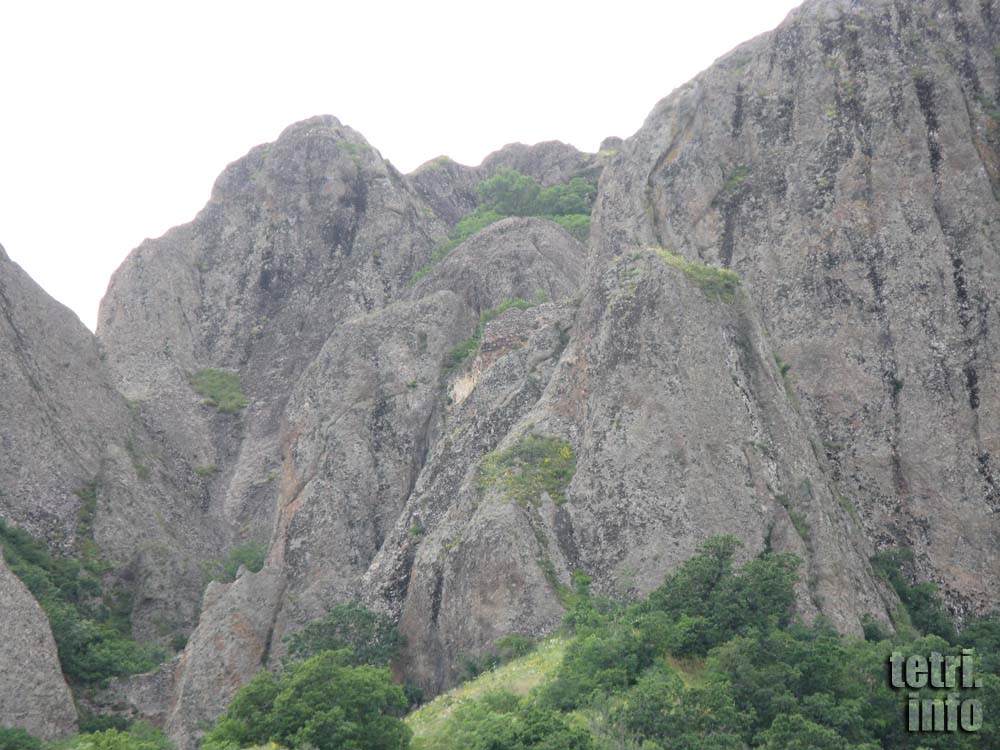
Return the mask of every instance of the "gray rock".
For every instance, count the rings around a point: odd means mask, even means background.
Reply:
[[[411,299],[418,299],[436,290],[450,290],[461,293],[467,306],[477,314],[510,299],[534,300],[540,293],[547,300],[559,300],[575,294],[582,278],[585,250],[577,241],[555,223],[535,218],[508,218],[491,225],[470,238],[452,252],[415,285],[410,295]]]
[[[60,668],[56,647],[45,613],[26,588],[7,566],[0,549],[0,609],[3,613],[4,636],[0,640],[0,726],[21,728],[46,741],[64,739],[76,732],[77,725],[76,709]]]
[[[953,2],[910,4],[813,0],[792,13],[777,30],[741,46],[660,103],[603,176],[593,230],[595,251],[604,259],[646,246],[666,246],[689,258],[732,268],[743,277],[761,321],[773,335],[773,348],[789,366],[792,384],[840,492],[861,511],[868,539],[875,545],[904,544],[916,550],[920,575],[941,582],[958,614],[995,607],[1000,574],[996,546],[1000,501],[992,424],[998,401],[995,315],[1000,231],[996,210],[998,147],[993,111],[999,83],[993,57],[999,13],[991,3]]]

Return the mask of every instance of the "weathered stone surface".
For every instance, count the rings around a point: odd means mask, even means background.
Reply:
[[[409,675],[434,691],[455,680],[460,656],[479,653],[510,632],[538,635],[550,631],[560,620],[562,611],[556,594],[537,563],[544,522],[528,509],[499,500],[484,500],[476,486],[477,467],[484,454],[499,447],[540,399],[565,347],[575,307],[548,303],[526,310],[509,310],[486,326],[478,355],[449,378],[449,402],[439,433],[406,505],[364,579],[365,598],[372,607],[385,609],[400,619],[400,626],[409,644],[403,665]]]
[[[410,295],[412,299],[418,299],[435,290],[452,290],[462,294],[466,305],[477,314],[508,299],[533,300],[541,293],[547,300],[559,300],[575,294],[582,279],[585,248],[554,222],[531,218],[508,218],[489,226],[472,237],[454,250],[415,285]]]
[[[80,538],[81,489],[90,486],[98,498],[91,533],[101,554],[115,564],[118,580],[140,605],[135,624],[137,634],[150,638],[166,627],[192,628],[203,580],[190,556],[193,550],[214,548],[212,529],[192,518],[192,474],[179,472],[169,453],[163,453],[138,409],[132,409],[116,391],[96,339],[70,311],[52,299],[0,250],[0,385],[4,394],[0,407],[0,517],[46,541],[59,553],[74,554],[87,539]]]
[[[44,740],[62,739],[76,732],[77,722],[76,709],[59,665],[56,647],[46,614],[18,578],[7,567],[0,549],[0,609],[3,613],[4,634],[0,641],[0,726],[19,727]]]
[[[115,275],[101,310],[98,346],[0,255],[0,374],[15,403],[0,402],[3,446],[32,446],[0,471],[0,507],[20,525],[73,540],[79,484],[98,477],[101,501],[94,533],[137,592],[136,632],[154,633],[158,622],[189,630],[200,598],[199,564],[237,540],[270,540],[266,569],[206,590],[198,627],[178,662],[124,687],[134,711],[162,722],[185,749],[257,670],[280,662],[283,638],[339,601],[358,598],[397,617],[409,644],[400,667],[432,691],[454,682],[460,656],[479,653],[510,632],[545,634],[560,621],[559,587],[581,568],[604,594],[645,594],[711,533],[734,533],[748,557],[768,545],[804,559],[798,607],[806,619],[823,612],[844,631],[857,632],[864,613],[883,620],[895,601],[872,576],[867,557],[882,544],[909,544],[918,551],[918,572],[942,582],[957,613],[997,604],[997,544],[995,318],[1000,173],[995,47],[1000,38],[996,2],[811,0],[774,31],[742,46],[658,104],[637,135],[605,141],[596,155],[557,143],[506,146],[475,168],[440,159],[400,176],[361,136],[329,116],[300,122],[228,167],[196,220],[138,248]],[[602,172],[589,253],[555,224],[537,219],[505,219],[468,240],[411,287],[410,282],[454,223],[477,205],[477,183],[504,168],[517,169],[546,185]],[[559,438],[571,445],[578,463],[564,502],[515,503],[478,481],[483,457],[530,434]],[[238,415],[224,415],[199,402],[188,375],[205,366],[238,372],[250,404]],[[743,288],[729,301],[709,294],[655,247],[739,273]],[[484,310],[540,290],[550,302],[503,313],[473,336]],[[471,343],[467,361],[450,356],[463,341]],[[69,351],[81,372],[64,373]]]
[[[994,112],[999,83],[994,57],[1000,12],[995,2],[858,3],[818,0],[799,7],[777,30],[741,46],[660,103],[604,174],[594,222],[594,248],[605,259],[644,246],[667,246],[689,258],[731,267],[742,275],[778,353],[789,366],[793,388],[812,423],[840,492],[856,502],[872,543],[911,545],[917,553],[920,573],[942,583],[958,613],[995,606],[1000,573],[996,540],[1000,527],[996,469],[998,392],[996,304],[1000,226],[997,213],[998,139]]]
[[[124,427],[124,409],[102,369],[96,341],[71,311],[52,300],[0,249],[0,393],[0,456],[0,516],[53,543],[72,544],[80,500],[74,493],[97,475],[107,434]]]
[[[170,695],[165,725],[166,730],[181,750],[195,747],[201,734],[225,709],[237,691],[248,682],[267,662],[272,645],[276,612],[285,593],[286,579],[282,572],[267,568],[255,574],[242,571],[236,581],[230,584],[211,583],[206,591],[201,618],[175,668],[173,689]]]

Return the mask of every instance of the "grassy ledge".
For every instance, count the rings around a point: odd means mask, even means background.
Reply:
[[[736,298],[741,287],[741,281],[739,275],[730,270],[711,265],[694,263],[671,251],[663,248],[654,248],[656,254],[668,265],[683,272],[688,278],[698,286],[707,299],[731,304]]]
[[[212,368],[203,368],[192,375],[190,381],[193,388],[197,394],[205,399],[205,405],[210,406],[225,414],[236,414],[246,407],[248,402],[241,390],[240,376],[236,373]]]
[[[496,451],[486,454],[479,469],[479,488],[484,491],[491,488],[499,488],[506,497],[524,506],[537,505],[541,502],[543,492],[548,494],[557,505],[566,502],[565,492],[576,470],[576,456],[570,444],[560,438],[525,434],[514,446],[502,451]]]
[[[501,690],[508,691],[520,696],[526,696],[535,688],[549,681],[562,662],[566,648],[572,639],[564,637],[552,637],[540,643],[536,649],[527,655],[484,673],[476,678],[436,697],[407,716],[405,722],[413,732],[413,750],[430,750],[437,747],[436,736],[442,731],[447,720],[457,706],[469,701],[474,701],[488,694]]]

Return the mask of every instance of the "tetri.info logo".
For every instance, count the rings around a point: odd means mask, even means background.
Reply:
[[[983,711],[981,702],[957,691],[982,688],[982,679],[974,675],[973,653],[972,649],[963,649],[961,656],[943,655],[934,651],[928,656],[917,654],[907,656],[899,652],[893,652],[889,658],[889,678],[892,688],[909,690],[907,706],[907,729],[912,732],[976,732],[983,726]],[[929,695],[916,692],[928,688],[938,692]]]

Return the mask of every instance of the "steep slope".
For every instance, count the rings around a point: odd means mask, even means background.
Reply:
[[[135,631],[147,639],[168,630],[189,628],[196,617],[196,606],[203,581],[191,551],[218,547],[211,528],[198,521],[194,477],[186,483],[168,456],[159,456],[159,446],[135,410],[116,392],[97,341],[70,311],[47,296],[0,248],[0,375],[5,397],[0,401],[0,517],[40,538],[63,555],[98,554],[114,564],[116,585],[136,603]],[[87,508],[86,495],[94,505]]]
[[[586,570],[598,592],[618,596],[645,595],[712,533],[736,534],[746,558],[768,548],[797,552],[804,562],[797,607],[805,619],[825,614],[843,631],[858,632],[866,614],[886,623],[897,601],[873,575],[867,558],[879,545],[909,544],[918,552],[918,572],[942,582],[959,614],[996,604],[997,546],[992,319],[996,276],[1000,10],[994,3],[811,0],[772,33],[745,44],[657,105],[639,133],[592,156],[558,143],[505,147],[475,168],[440,159],[402,176],[359,135],[330,116],[300,122],[226,169],[198,218],[135,250],[112,280],[100,314],[99,346],[68,322],[43,342],[30,333],[64,316],[0,261],[0,288],[29,302],[6,305],[0,352],[16,398],[3,437],[35,446],[0,482],[13,521],[57,540],[77,530],[76,486],[99,476],[109,502],[99,508],[94,532],[138,592],[134,616],[139,633],[195,628],[181,657],[157,674],[120,685],[136,711],[162,722],[185,749],[257,670],[281,663],[284,638],[340,601],[357,599],[396,618],[409,644],[398,668],[432,692],[454,684],[460,657],[481,652],[506,633],[544,634],[558,625],[572,570]],[[551,221],[522,217],[496,222],[428,266],[453,224],[478,205],[477,184],[507,167],[547,184],[601,174],[589,251]],[[199,564],[246,540],[268,544],[266,566],[202,591]],[[197,393],[198,373],[220,378],[246,396],[227,409]],[[63,378],[65,352],[78,350],[83,375]],[[42,514],[27,501],[37,485],[46,497]],[[41,450],[59,460],[49,485]]]
[[[75,732],[77,716],[71,695],[60,669],[56,648],[46,615],[24,585],[7,567],[0,553],[0,609],[3,613],[4,635],[0,642],[0,724],[23,729],[44,740],[62,739]]]
[[[660,103],[604,175],[595,221],[596,251],[607,259],[638,246],[665,246],[691,259],[733,268],[744,278],[756,310],[773,337],[775,350],[789,366],[794,390],[813,425],[840,491],[858,504],[869,538],[877,544],[905,544],[917,550],[920,573],[942,583],[959,613],[996,604],[998,577],[997,407],[996,334],[998,256],[998,62],[1000,8],[993,2],[842,2],[819,0],[798,8],[777,30],[742,46]]]

